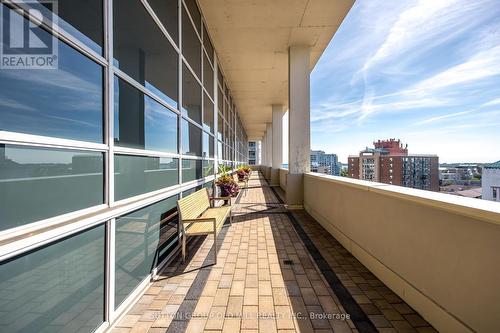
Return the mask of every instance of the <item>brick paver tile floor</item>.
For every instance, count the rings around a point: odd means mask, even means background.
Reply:
[[[189,257],[183,264],[178,255],[132,308],[113,328],[113,332],[279,332],[436,332],[430,325],[371,273],[304,211],[288,212],[280,200],[279,189],[269,187],[260,174],[254,172],[249,182],[249,188],[244,190],[233,204],[233,224],[224,228],[219,236],[218,263],[213,266],[211,253],[213,242],[212,237],[198,237],[189,243]]]

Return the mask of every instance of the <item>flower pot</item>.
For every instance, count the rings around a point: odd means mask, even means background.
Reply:
[[[222,197],[231,196],[231,191],[230,187],[226,186],[219,186],[220,190],[220,194]]]

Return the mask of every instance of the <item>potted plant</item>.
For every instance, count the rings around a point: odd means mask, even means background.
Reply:
[[[229,168],[222,165],[219,169],[221,174],[217,180],[216,179],[216,184],[219,188],[220,190],[220,195],[223,197],[229,196],[234,197],[239,193],[240,189],[239,187],[233,179],[227,172]]]
[[[252,171],[251,167],[247,165],[243,166],[243,169],[247,175],[249,177]]]
[[[245,181],[243,180],[247,177],[247,173],[245,169],[243,168],[245,167],[239,167],[236,172],[238,177],[239,182],[240,181]]]

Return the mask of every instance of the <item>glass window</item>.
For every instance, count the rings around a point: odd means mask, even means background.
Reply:
[[[179,42],[178,23],[178,0],[148,0],[149,3],[162,23],[176,44],[180,43]]]
[[[222,68],[221,70],[220,66],[218,66],[218,80],[221,87],[223,86],[223,82],[224,80],[222,72]]]
[[[201,124],[201,86],[184,63],[183,67],[182,78],[183,76],[182,91],[183,96],[182,101],[182,114],[186,115],[197,123]]]
[[[141,92],[124,81],[115,77],[115,91],[114,130],[114,140],[116,145],[125,147],[177,153],[177,120],[178,116],[176,114]]]
[[[208,182],[204,184],[203,183],[203,188],[207,188],[208,192],[209,192],[209,196],[213,196],[214,184],[214,183],[215,182],[211,181],[209,182]],[[211,174],[212,176],[213,174],[213,170]]]
[[[182,197],[185,197],[196,192],[197,189],[196,188],[193,188],[186,190],[182,192]]]
[[[201,43],[199,38],[195,31],[195,30],[187,15],[186,11],[183,8],[182,25],[182,52],[184,56],[187,60],[189,64],[198,77],[201,78]]]
[[[213,158],[214,156],[214,140],[212,136],[205,132],[203,132],[203,157],[208,157]]]
[[[223,113],[225,120],[229,122],[230,120],[230,114],[229,107],[227,101],[225,101],[223,107],[224,105],[224,109]]]
[[[222,140],[223,136],[224,126],[224,122],[222,117],[220,113],[218,113],[218,121],[217,138],[220,140]]]
[[[183,119],[182,122],[182,153],[186,155],[202,156],[202,138],[201,129]]]
[[[203,177],[206,177],[214,175],[214,161],[210,160],[204,160],[203,163]]]
[[[54,69],[10,69],[0,70],[0,130],[17,132],[99,143],[103,143],[103,71],[102,67],[61,41],[57,41],[58,53],[58,67]],[[45,30],[39,29],[42,37],[51,38]]]
[[[116,255],[115,278],[115,308],[117,308],[143,280],[172,250],[175,246],[178,232],[178,221],[175,213],[178,196],[176,195],[116,219],[116,234],[115,247]]]
[[[201,32],[201,15],[195,0],[184,0],[189,11],[189,12],[198,32]]]
[[[224,111],[223,107],[224,101],[224,96],[222,91],[219,87],[218,90],[218,100],[217,102],[218,106],[218,110],[222,115]]]
[[[207,31],[206,25],[203,25],[204,29],[203,36],[203,43],[207,54],[212,64],[214,63],[213,58],[214,51],[213,46],[211,42],[208,33],[208,29]]]
[[[217,147],[218,151],[217,154],[219,159],[222,159],[223,157],[223,145],[221,141],[218,141],[218,149]]]
[[[203,118],[203,128],[208,131],[209,131],[214,134],[214,109],[212,101],[210,99],[206,93],[204,93],[204,104],[203,109],[204,107]]]
[[[144,7],[140,1],[125,0],[114,6],[114,49],[115,65],[141,84],[173,106],[177,108],[178,92],[178,57],[177,53]]]
[[[114,159],[115,167],[115,200],[119,200],[168,187],[178,184],[178,159],[173,158],[140,156],[120,155],[115,155]]]
[[[214,81],[213,83],[214,78],[214,74],[213,69],[208,60],[206,56],[206,55],[203,56],[204,60],[204,76],[203,80],[204,82],[204,86],[207,91],[212,98],[214,97]]]
[[[103,169],[103,154],[99,152],[89,152],[74,150],[67,150],[8,145],[0,144],[0,193],[5,194],[0,201],[0,231],[97,205],[103,204],[103,188],[104,184]]]
[[[0,312],[2,316],[2,332],[92,332],[103,323],[105,268],[105,233],[104,226],[100,225],[91,229],[3,262],[0,266]]]
[[[223,134],[223,140],[225,144],[228,144],[229,130],[229,128],[227,122],[224,121],[223,124],[224,129]]]
[[[102,0],[59,0],[55,1],[47,1],[40,3],[33,1],[22,1],[28,8],[37,10],[44,17],[55,22],[65,31],[71,34],[97,53],[102,54],[103,38],[103,5]],[[52,17],[54,12],[53,3],[56,2],[56,17]]]
[[[202,161],[200,160],[193,160],[183,159],[182,164],[182,182],[184,183],[202,178]]]

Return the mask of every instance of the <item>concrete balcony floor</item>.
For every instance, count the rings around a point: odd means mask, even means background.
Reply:
[[[211,265],[213,258],[213,237],[196,237],[189,245],[188,258],[184,264],[178,256],[120,321],[113,328],[112,332],[292,332],[436,332],[426,321],[363,266],[324,229],[304,211],[289,212],[283,206],[278,188],[270,188],[262,176],[254,172],[249,183],[249,187],[235,202],[233,224],[222,229],[219,239],[218,265]]]

